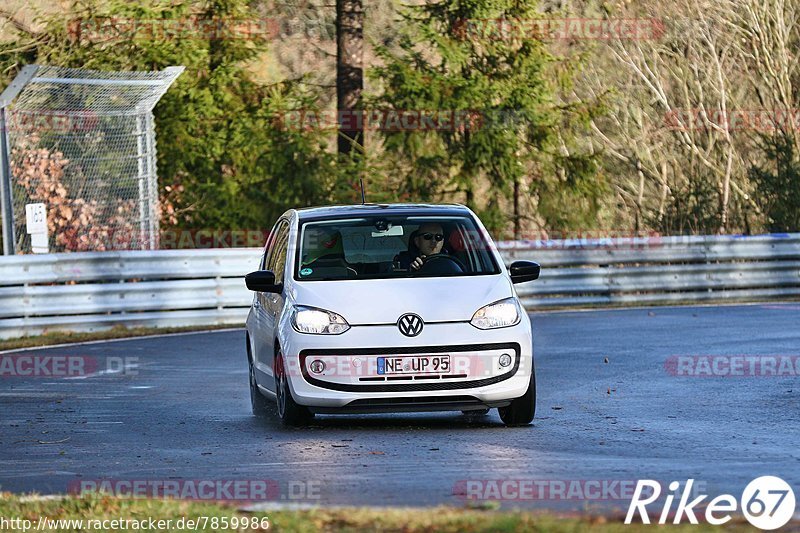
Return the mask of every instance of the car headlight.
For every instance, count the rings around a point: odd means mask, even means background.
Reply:
[[[485,306],[476,311],[470,322],[475,327],[481,329],[492,329],[513,326],[520,322],[521,311],[517,298],[511,297]]]
[[[340,315],[333,312],[315,308],[302,306],[294,306],[292,317],[292,324],[295,330],[301,333],[312,334],[329,334],[336,335],[347,331],[350,327],[346,320]]]

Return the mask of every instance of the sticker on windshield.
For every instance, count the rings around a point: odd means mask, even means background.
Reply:
[[[310,268],[304,268],[300,270],[300,274],[303,276],[307,276],[311,274],[312,274],[313,270]]]

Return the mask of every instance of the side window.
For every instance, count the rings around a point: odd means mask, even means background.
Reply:
[[[287,255],[287,251],[289,231],[289,226],[286,221],[282,221],[279,225],[276,235],[270,250],[267,262],[267,269],[273,271],[275,275],[275,283],[282,283],[284,278],[284,273]]]
[[[267,249],[265,253],[265,269],[271,270],[274,263],[274,258],[277,247],[277,242],[279,239],[282,228],[286,225],[286,220],[279,220],[272,229],[268,241]]]
[[[275,237],[279,227],[282,221],[280,219],[273,227],[270,232],[267,238],[261,260],[260,266],[260,270],[265,270],[266,268],[267,261],[271,248],[275,241]]]

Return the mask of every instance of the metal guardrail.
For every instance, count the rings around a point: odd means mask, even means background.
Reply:
[[[163,327],[243,323],[252,298],[243,281],[244,274],[258,268],[261,250],[252,248],[194,250],[99,252],[60,254],[9,256],[0,257],[0,338],[12,338],[57,330],[90,331],[105,329],[119,325],[130,327],[153,326]]]
[[[0,338],[11,338],[56,330],[91,331],[116,326],[175,326],[243,324],[253,296],[244,286],[243,275],[257,268],[261,250],[252,248],[161,251],[102,252],[0,257]],[[620,239],[588,239],[500,242],[499,247],[507,263],[520,259],[536,260],[543,266],[540,280],[516,287],[527,309],[576,306],[767,300],[800,296],[800,234],[738,237],[655,237]]]
[[[501,243],[501,249],[507,262],[522,259],[537,260],[542,266],[541,280],[518,287],[518,294],[528,308],[628,304],[662,304],[692,302],[752,301],[800,296],[800,234],[775,234],[754,236],[710,236],[654,237],[631,239],[541,241]]]

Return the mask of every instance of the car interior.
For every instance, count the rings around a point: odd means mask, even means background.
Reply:
[[[406,268],[401,268],[398,262],[400,252],[416,253],[413,240],[417,230],[425,221],[403,221],[399,225],[387,220],[377,220],[374,225],[360,224],[325,225],[324,229],[315,228],[315,233],[309,232],[304,233],[298,279],[305,281],[335,279],[378,278],[420,276],[433,276],[481,273],[496,270],[486,248],[468,227],[458,221],[435,221],[442,226],[445,237],[441,257],[430,256],[419,271],[411,272]]]

